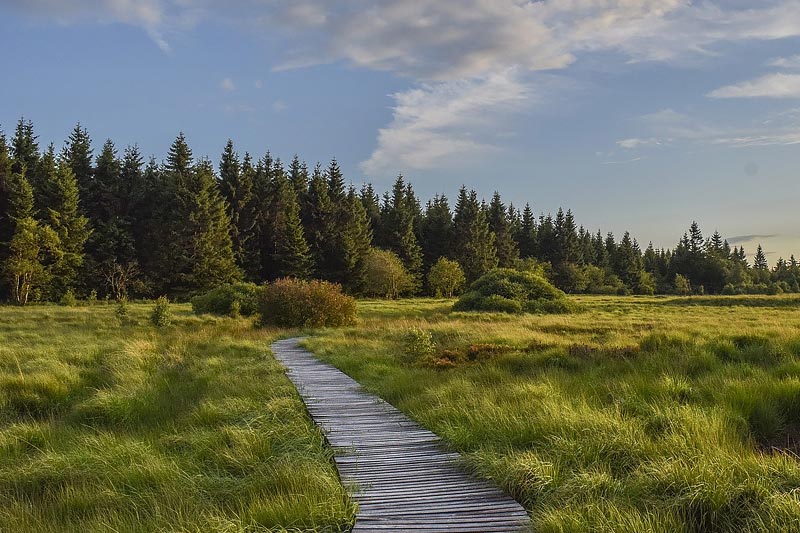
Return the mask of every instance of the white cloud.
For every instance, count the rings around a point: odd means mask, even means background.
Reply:
[[[476,158],[498,149],[494,143],[504,121],[510,114],[531,100],[530,89],[520,81],[514,71],[509,70],[479,79],[465,80],[426,85],[393,95],[395,102],[393,121],[378,133],[378,145],[368,160],[362,163],[362,170],[368,174],[394,173],[406,170],[468,164]]]
[[[263,87],[263,81],[261,80],[256,80],[254,83],[255,88],[258,89],[262,89]]]
[[[166,19],[165,4],[164,0],[80,0],[74,1],[52,0],[9,0],[4,2],[4,6],[28,16],[51,19],[63,24],[68,24],[86,21],[91,21],[105,24],[114,23],[123,23],[141,27],[152,40],[165,52],[169,52],[169,46],[163,35],[162,27]]]
[[[795,56],[773,58],[767,63],[769,66],[786,69],[800,69],[800,55],[793,55]]]
[[[663,141],[657,138],[629,138],[627,139],[620,140],[615,143],[620,147],[626,149],[632,149],[644,146],[654,146],[661,145]]]
[[[235,89],[235,85],[232,79],[228,77],[226,77],[221,81],[220,86],[223,90],[228,91],[234,91]]]
[[[709,97],[718,98],[800,98],[800,74],[771,73],[753,80],[749,80],[716,89],[708,94]]]
[[[288,107],[288,106],[284,101],[280,100],[275,100],[272,104],[272,110],[277,113],[279,113],[285,111]]]
[[[617,141],[616,145],[628,149],[639,149],[652,146],[676,144],[681,142],[702,145],[726,146],[733,148],[760,146],[784,146],[800,144],[800,116],[795,109],[771,114],[769,120],[734,127],[711,125],[701,119],[677,112],[671,109],[666,109],[640,117],[639,121],[647,133],[647,137],[625,139]]]

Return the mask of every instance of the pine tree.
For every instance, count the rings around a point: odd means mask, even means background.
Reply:
[[[329,241],[335,235],[334,220],[334,212],[327,185],[322,173],[321,167],[318,163],[315,168],[310,181],[305,213],[303,213],[304,226],[306,230],[306,238],[308,242],[313,263],[315,268],[314,275],[320,279],[333,280],[333,266],[328,255]]]
[[[191,199],[187,228],[187,233],[191,266],[185,281],[190,289],[207,290],[223,283],[228,283],[241,279],[241,273],[236,264],[230,234],[230,218],[228,217],[226,204],[218,189],[211,162],[203,159],[196,166],[191,174],[193,181],[190,185]]]
[[[60,249],[59,258],[52,268],[52,279],[46,296],[57,302],[68,290],[75,290],[80,270],[84,263],[84,247],[89,236],[88,219],[80,214],[77,181],[67,161],[60,157],[53,168],[48,168],[46,175],[42,176],[43,180],[42,186],[44,192],[43,205],[46,210],[48,223],[58,237]],[[53,157],[54,150],[52,144],[48,151],[49,157]]]
[[[346,197],[346,193],[343,174],[335,157],[330,163],[325,173],[328,187],[328,194],[335,207],[336,206],[342,206],[343,201]]]
[[[377,234],[380,230],[381,213],[380,204],[380,199],[370,182],[362,186],[360,193],[360,199],[368,217],[371,229],[374,234]]]
[[[129,217],[128,208],[132,201],[131,192],[131,183],[122,179],[122,164],[118,159],[116,149],[112,141],[107,140],[96,161],[92,186],[95,205],[91,211],[93,218],[93,230],[87,243],[87,279],[90,286],[97,287],[102,285],[121,268],[127,268],[136,262],[136,250],[132,222]],[[128,165],[141,165],[141,159],[138,153],[125,155],[139,159],[134,161],[127,161]],[[125,170],[130,173],[134,170],[129,167]],[[136,179],[129,175],[125,179]]]
[[[537,254],[537,235],[536,220],[531,208],[530,204],[526,203],[525,207],[523,210],[518,233],[516,237],[521,257],[526,258],[535,257]]]
[[[8,246],[13,235],[16,224],[12,218],[11,211],[11,192],[13,175],[12,166],[12,161],[6,138],[2,131],[0,131],[0,270],[7,259],[9,251]],[[0,286],[0,301],[6,300],[8,295],[6,284],[2,283]]]
[[[70,167],[76,179],[81,200],[81,213],[89,218],[91,227],[94,227],[95,209],[102,206],[102,200],[95,197],[96,193],[93,181],[92,153],[91,140],[87,130],[78,123],[74,128],[67,141],[62,156]]]
[[[453,216],[446,196],[437,194],[432,200],[427,203],[424,215],[421,224],[421,235],[420,244],[422,249],[424,266],[425,270],[429,270],[431,266],[441,258],[450,258],[452,254],[453,228]]]
[[[400,258],[409,274],[413,277],[415,289],[419,287],[422,277],[422,250],[418,243],[414,229],[415,225],[415,200],[413,196],[413,192],[408,189],[401,174],[396,180],[393,187],[390,203],[384,207],[381,225],[383,232],[383,238],[382,245],[394,253]]]
[[[489,229],[485,213],[478,201],[477,194],[474,190],[467,193],[466,188],[462,186],[456,206],[454,216],[454,257],[463,268],[468,283],[472,282],[493,268],[497,267],[497,259],[494,244],[494,236]]]
[[[289,277],[307,279],[311,272],[311,262],[308,244],[305,239],[295,189],[293,184],[276,162],[279,167],[273,167],[270,201],[268,208],[270,241],[272,246],[267,252],[270,259],[270,279]]]
[[[498,262],[498,266],[505,268],[512,267],[519,256],[519,251],[513,237],[511,224],[504,204],[499,193],[495,191],[488,209],[488,222],[490,231],[494,234],[495,245]]]
[[[759,243],[754,259],[753,269],[763,271],[768,270],[768,264],[767,260],[766,255],[763,250],[761,245]]]
[[[345,260],[345,274],[342,281],[344,287],[353,292],[360,292],[364,285],[366,263],[370,254],[372,243],[372,233],[368,216],[355,189],[351,187],[348,192],[345,202],[347,209],[344,224],[345,229],[342,240]]]
[[[37,184],[33,182],[38,175],[37,165],[40,157],[37,137],[34,133],[33,125],[31,121],[25,121],[24,118],[20,118],[17,124],[14,136],[11,143],[11,153],[13,160],[12,171],[25,176],[33,188],[34,194],[34,198],[37,192]]]
[[[626,231],[616,250],[613,266],[615,272],[626,286],[632,290],[636,290],[638,285],[643,268],[641,254],[635,240],[632,240],[630,234]]]
[[[247,263],[247,252],[249,241],[253,234],[253,228],[256,222],[253,210],[253,175],[252,168],[243,169],[238,156],[234,149],[233,142],[229,139],[222,154],[220,162],[220,190],[228,205],[228,215],[231,221],[231,232],[234,254],[238,265],[245,267]]]
[[[305,163],[300,161],[299,157],[296,154],[293,158],[289,168],[289,178],[293,186],[299,206],[307,192],[309,178],[308,169]]]

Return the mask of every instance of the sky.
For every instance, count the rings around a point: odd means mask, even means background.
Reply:
[[[296,153],[311,165],[337,157],[348,179],[357,185],[367,181],[384,191],[402,172],[423,199],[442,192],[453,200],[462,183],[488,198],[496,190],[520,208],[528,201],[537,214],[572,208],[578,222],[593,231],[630,232],[643,246],[672,247],[695,219],[708,237],[715,230],[752,254],[761,242],[771,262],[800,251],[800,3],[795,0],[543,0],[532,2],[517,0],[227,0],[0,0],[0,45],[5,52],[0,95],[0,127],[9,135],[20,116],[33,121],[42,147],[52,142],[59,147],[77,122],[89,130],[97,150],[107,137],[121,149],[136,142],[144,153],[161,160],[179,131],[184,131],[195,154],[216,160],[229,137],[239,152],[261,157],[267,150],[287,161]]]

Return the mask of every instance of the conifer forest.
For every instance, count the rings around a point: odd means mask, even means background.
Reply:
[[[380,192],[367,182],[357,188],[344,177],[336,160],[311,167],[297,156],[287,163],[271,155],[239,154],[229,139],[216,166],[207,158],[195,157],[184,134],[177,135],[164,162],[146,158],[135,145],[119,149],[111,139],[96,148],[87,130],[76,125],[62,148],[39,146],[33,123],[20,119],[12,136],[0,136],[0,256],[3,278],[0,299],[22,304],[34,300],[59,301],[67,292],[77,295],[184,298],[224,283],[245,280],[259,283],[285,277],[328,280],[342,285],[349,294],[364,294],[367,259],[373,247],[391,252],[401,261],[409,280],[399,292],[405,295],[432,294],[426,276],[440,257],[457,262],[469,283],[495,267],[540,268],[556,286],[569,293],[624,294],[728,294],[797,292],[800,288],[800,267],[795,257],[781,258],[771,268],[760,245],[751,262],[742,247],[731,247],[718,231],[707,237],[694,221],[671,249],[644,247],[626,231],[621,237],[579,225],[570,209],[537,215],[534,203],[507,205],[498,191],[487,202],[465,183],[452,200],[442,193],[424,201],[416,195],[411,181],[399,175],[390,191]]]

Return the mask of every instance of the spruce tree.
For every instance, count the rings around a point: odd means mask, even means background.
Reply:
[[[524,258],[528,258],[536,256],[537,252],[537,248],[536,221],[530,205],[527,202],[523,210],[518,232],[516,238],[518,245],[520,256]]]
[[[231,232],[234,254],[238,265],[245,267],[247,263],[247,251],[250,238],[253,234],[253,228],[256,223],[253,207],[253,174],[252,169],[243,169],[238,156],[234,149],[233,142],[229,139],[222,154],[219,167],[220,171],[220,190],[228,205],[228,215],[231,221]]]
[[[768,270],[768,264],[766,256],[761,245],[759,243],[756,253],[754,257],[753,269],[758,270],[764,271]]]
[[[372,232],[368,215],[355,189],[351,187],[344,202],[347,208],[346,213],[342,243],[345,261],[345,272],[342,282],[345,288],[352,292],[361,292],[364,285],[366,264],[372,247]]]
[[[11,143],[12,167],[13,172],[24,175],[33,188],[34,194],[34,199],[37,192],[37,184],[33,182],[38,175],[37,165],[40,157],[38,145],[32,122],[20,118],[17,124],[14,136]]]
[[[422,251],[417,240],[414,229],[415,225],[415,201],[412,190],[408,189],[401,174],[396,180],[393,187],[391,199],[389,205],[384,206],[384,213],[382,217],[381,226],[383,230],[383,246],[397,255],[402,261],[404,266],[414,280],[414,290],[418,289],[422,280]]]
[[[12,218],[11,213],[11,207],[12,167],[12,161],[6,138],[2,131],[0,131],[0,269],[8,256],[8,246],[13,235],[15,227],[15,223]],[[5,283],[0,284],[0,301],[7,299],[7,288]]]
[[[295,154],[289,167],[289,178],[292,184],[299,206],[307,192],[309,178],[308,169],[305,163],[300,161],[298,156]]]
[[[519,256],[519,251],[513,237],[511,225],[506,209],[499,193],[495,191],[489,206],[488,213],[488,221],[490,230],[494,235],[494,237],[498,266],[505,268],[512,267]]]
[[[56,302],[69,290],[74,290],[78,283],[80,271],[84,263],[85,244],[90,234],[87,218],[80,214],[77,181],[68,162],[60,157],[54,167],[48,168],[46,175],[42,176],[43,181],[42,186],[44,193],[43,206],[46,210],[48,223],[58,237],[60,249],[59,258],[52,268],[52,279],[46,295]],[[51,144],[48,154],[52,159],[54,150]]]
[[[421,238],[420,243],[422,250],[425,271],[443,257],[448,258],[452,257],[453,225],[453,216],[446,196],[437,194],[432,200],[427,203],[424,215],[421,224]]]
[[[315,268],[314,276],[321,279],[334,280],[334,274],[328,252],[329,248],[329,241],[335,233],[334,222],[335,222],[333,206],[328,191],[328,187],[319,164],[315,168],[310,181],[305,213],[303,215],[304,225],[312,259]]]
[[[196,166],[191,174],[193,178],[189,189],[191,196],[186,236],[188,237],[189,255],[191,261],[190,270],[185,278],[186,285],[191,289],[207,290],[223,283],[228,283],[241,279],[241,273],[235,261],[230,233],[230,222],[225,201],[218,190],[216,180],[211,162],[203,159]]]
[[[360,199],[367,215],[373,233],[377,235],[380,231],[381,215],[380,200],[371,183],[367,183],[362,186],[360,193]]]
[[[132,224],[128,211],[132,200],[130,182],[122,180],[122,163],[118,159],[116,149],[112,141],[108,140],[104,145],[96,161],[92,186],[95,205],[91,211],[93,216],[93,231],[87,243],[87,278],[91,286],[98,287],[104,284],[115,285],[106,282],[122,269],[127,269],[136,262],[136,250]],[[136,164],[128,160],[127,165]],[[128,173],[133,169],[127,168]]]
[[[497,259],[494,244],[494,236],[489,229],[485,213],[477,199],[477,193],[473,190],[468,193],[463,185],[455,208],[454,219],[454,257],[463,268],[468,283],[472,282],[493,268],[497,267]]]
[[[304,236],[295,189],[291,181],[276,162],[278,166],[273,166],[272,180],[270,191],[270,200],[268,208],[270,242],[271,248],[265,252],[270,258],[270,266],[269,279],[288,277],[307,279],[311,273],[311,264],[309,248]]]
[[[102,208],[102,199],[95,198],[96,193],[93,181],[92,152],[91,139],[87,130],[78,123],[74,128],[67,141],[62,156],[67,162],[75,176],[81,201],[81,213],[89,218],[91,227],[94,227],[94,221],[97,216],[94,211],[98,207]]]

